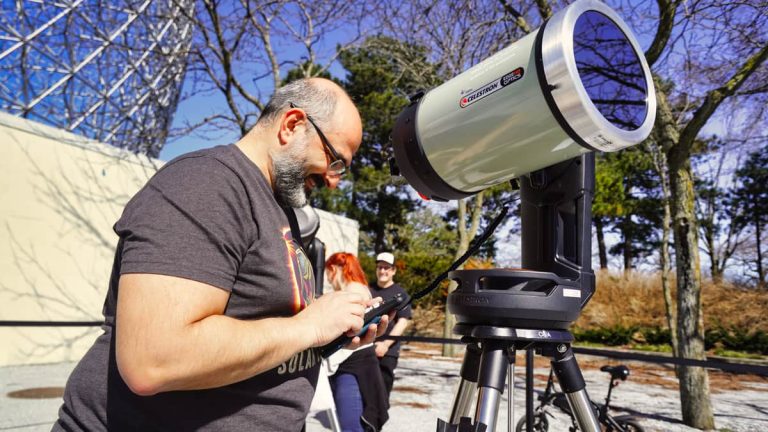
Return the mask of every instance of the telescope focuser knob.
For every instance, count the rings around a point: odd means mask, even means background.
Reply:
[[[410,105],[416,104],[425,94],[426,93],[424,89],[420,89],[408,96],[410,103]]]

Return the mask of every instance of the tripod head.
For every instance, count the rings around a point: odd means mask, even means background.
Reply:
[[[522,269],[463,270],[451,272],[448,276],[459,284],[458,288],[448,296],[448,310],[455,315],[459,324],[545,329],[566,329],[574,322],[595,291],[595,278],[591,266],[591,204],[594,191],[594,155],[590,153],[531,173],[521,178]]]

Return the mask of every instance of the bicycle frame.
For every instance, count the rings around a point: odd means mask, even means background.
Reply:
[[[545,408],[550,404],[569,416],[572,422],[571,431],[578,431],[576,422],[570,408],[564,399],[563,394],[554,390],[554,376],[553,371],[551,368],[545,390],[538,398],[541,403],[534,409],[539,416],[550,415]],[[621,416],[615,418],[609,414],[611,400],[613,388],[619,385],[620,379],[611,376],[607,393],[605,399],[605,403],[601,405],[593,403],[594,408],[597,412],[597,416],[599,423],[609,428],[609,430],[621,431],[626,430],[624,425],[620,421]]]

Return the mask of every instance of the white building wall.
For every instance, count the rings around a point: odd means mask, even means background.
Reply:
[[[126,202],[163,163],[133,154],[53,128],[0,112],[0,321],[100,321],[117,238],[112,229]],[[2,325],[0,329],[0,366],[79,360],[100,332],[99,327],[31,327]],[[339,251],[358,252],[358,222],[318,210],[322,222],[318,236],[326,245],[327,254]]]

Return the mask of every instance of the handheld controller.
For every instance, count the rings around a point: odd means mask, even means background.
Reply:
[[[377,324],[381,321],[381,317],[386,314],[405,304],[408,300],[408,296],[402,293],[398,293],[392,298],[382,303],[365,313],[364,318],[364,324],[357,336],[362,337],[367,331],[371,324]],[[327,358],[350,342],[353,338],[343,334],[335,340],[321,348],[321,354],[323,358]]]

